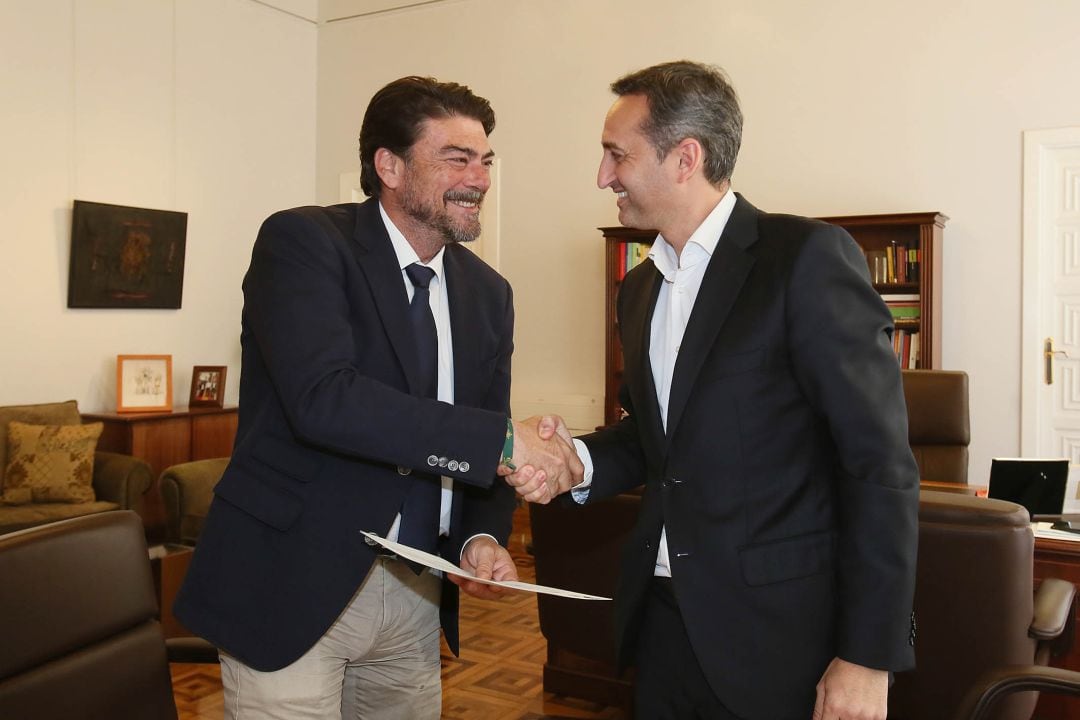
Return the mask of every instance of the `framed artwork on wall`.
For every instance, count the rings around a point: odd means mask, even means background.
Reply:
[[[75,200],[72,219],[68,296],[68,308],[158,308],[177,309],[181,307],[186,238],[187,213],[139,208]]]
[[[227,366],[194,366],[192,374],[191,389],[189,403],[189,407],[223,407],[224,401],[224,394]]]
[[[149,412],[172,411],[172,355],[117,355],[117,412]]]

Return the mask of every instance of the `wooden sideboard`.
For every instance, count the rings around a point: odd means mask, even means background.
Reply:
[[[104,428],[97,447],[102,450],[132,455],[146,461],[151,466],[155,479],[167,467],[188,461],[231,456],[238,421],[237,408],[232,406],[221,408],[179,408],[170,412],[130,413],[83,413],[83,422],[103,422]]]

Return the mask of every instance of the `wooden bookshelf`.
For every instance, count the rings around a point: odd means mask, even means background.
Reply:
[[[917,272],[903,282],[881,282],[873,285],[881,295],[918,295],[919,318],[897,320],[897,331],[918,332],[919,340],[916,367],[926,369],[941,368],[941,248],[944,224],[949,218],[938,212],[910,213],[824,217],[820,219],[842,227],[850,234],[865,252],[884,251],[893,246],[915,249],[919,259]],[[604,423],[610,424],[618,420],[623,412],[617,399],[622,376],[622,350],[616,325],[616,300],[621,281],[626,271],[627,243],[651,245],[657,234],[655,230],[641,230],[622,227],[600,227],[605,243],[605,388]]]
[[[855,240],[865,253],[884,252],[892,248],[914,249],[918,255],[917,273],[899,280],[879,277],[873,287],[885,297],[892,295],[918,296],[919,318],[898,320],[894,323],[898,332],[917,332],[919,337],[918,354],[913,368],[910,364],[903,366],[913,369],[936,369],[941,367],[941,258],[943,230],[948,217],[938,212],[909,213],[823,217],[819,219],[844,228]],[[873,279],[873,265],[867,262]]]

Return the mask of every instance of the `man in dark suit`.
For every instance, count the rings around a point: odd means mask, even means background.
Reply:
[[[271,215],[258,234],[244,286],[239,427],[232,459],[218,485],[193,561],[173,610],[182,623],[220,648],[227,718],[438,718],[440,711],[439,626],[457,653],[457,587],[486,598],[499,595],[491,586],[451,577],[455,584],[378,551],[360,532],[369,531],[443,556],[481,579],[516,580],[515,566],[506,548],[515,496],[503,482],[494,483],[498,467],[536,461],[554,479],[581,466],[571,447],[562,441],[542,445],[532,427],[508,419],[513,316],[511,289],[502,277],[459,244],[479,235],[479,207],[490,184],[492,107],[464,86],[411,76],[392,82],[375,94],[365,114],[360,139],[363,190],[373,198],[364,203],[294,209]]]
[[[615,610],[621,662],[636,664],[636,713],[645,718],[740,718],[745,720],[884,719],[889,673],[914,665],[912,606],[917,535],[918,472],[909,447],[900,372],[892,350],[890,313],[872,287],[861,251],[843,230],[811,219],[761,212],[731,190],[730,178],[740,144],[742,117],[734,91],[717,68],[677,61],[632,73],[611,85],[618,98],[605,118],[598,186],[615,191],[622,225],[659,230],[648,260],[627,274],[616,303],[625,367],[620,399],[627,415],[616,425],[579,439],[587,482],[573,490],[576,501],[590,501],[644,485],[640,516],[625,548]],[[554,493],[527,468],[508,479],[528,499],[546,501]],[[544,426],[569,437],[558,418]]]

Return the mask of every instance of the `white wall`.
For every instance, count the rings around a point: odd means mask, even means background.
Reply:
[[[380,85],[409,72],[463,81],[493,101],[500,120],[492,142],[501,159],[502,270],[516,287],[518,318],[514,405],[518,412],[549,406],[576,413],[582,426],[599,421],[603,385],[602,245],[596,226],[617,223],[613,197],[594,188],[599,132],[610,99],[606,86],[617,75],[656,62],[685,56],[721,64],[730,72],[742,97],[748,123],[735,186],[761,208],[813,215],[938,210],[952,217],[945,230],[944,367],[969,371],[972,383],[972,479],[985,478],[991,456],[1019,452],[1021,131],[1080,124],[1080,58],[1074,50],[1080,7],[1074,0],[1037,0],[1032,3],[918,0],[899,5],[843,0],[808,5],[794,0],[724,3],[707,0],[451,0],[314,26],[315,0],[47,0],[3,0],[0,14],[0,404],[76,397],[87,411],[113,408],[116,353],[172,353],[177,404],[186,402],[192,364],[229,364],[228,401],[236,400],[241,279],[259,221],[277,207],[338,200],[338,173],[356,170],[356,135],[366,102]],[[182,310],[68,310],[66,304],[70,211],[73,198],[186,211],[190,214]],[[323,1],[322,18],[339,17],[372,4]]]
[[[972,390],[972,482],[987,478],[990,456],[1016,454],[1019,446],[1021,132],[1026,129],[1080,124],[1079,65],[1075,29],[1080,26],[1080,4],[1072,0],[1037,0],[1033,3],[921,0],[889,4],[850,0],[810,3],[792,0],[722,3],[711,0],[451,0],[441,3],[324,25],[319,36],[318,196],[322,203],[337,200],[337,173],[356,168],[356,133],[367,99],[383,83],[409,72],[462,81],[492,101],[499,118],[492,144],[501,158],[502,270],[515,287],[518,316],[514,408],[603,395],[602,242],[594,227],[618,222],[612,196],[594,186],[602,119],[611,100],[606,85],[620,74],[655,62],[687,57],[725,66],[741,95],[747,127],[734,185],[761,209],[820,215],[934,210],[948,214],[944,251],[944,368],[969,371]]]
[[[186,404],[194,364],[229,365],[226,401],[236,402],[239,364],[240,283],[260,221],[274,209],[314,201],[316,25],[298,15],[315,16],[313,0],[279,0],[288,13],[253,0],[3,0],[0,9],[0,299],[0,405],[76,398],[84,411],[114,410],[116,354],[172,354],[175,404]],[[181,310],[73,310],[66,307],[72,199],[188,212],[183,305]]]

